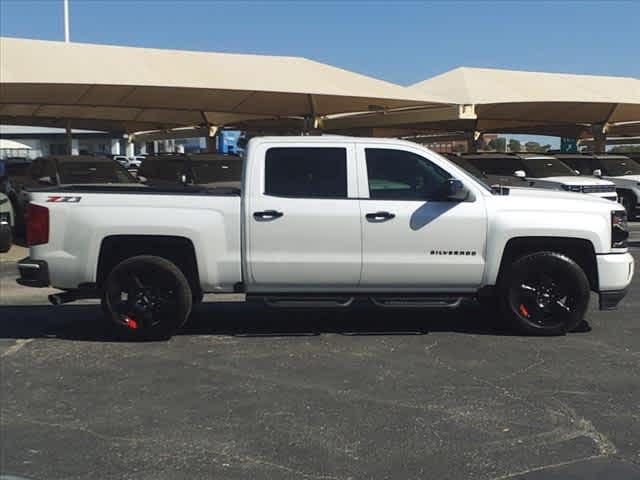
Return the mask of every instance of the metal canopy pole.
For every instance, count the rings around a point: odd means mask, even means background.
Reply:
[[[67,153],[68,155],[72,155],[73,151],[73,140],[72,135],[71,122],[67,120],[65,131],[66,129],[66,133]]]
[[[63,0],[64,10],[64,36],[65,42],[70,42],[69,25],[69,9],[68,0]]]

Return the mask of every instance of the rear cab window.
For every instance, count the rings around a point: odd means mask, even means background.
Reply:
[[[347,161],[347,149],[342,147],[273,147],[266,150],[265,163],[265,174],[264,195],[291,198],[347,198],[348,194]]]

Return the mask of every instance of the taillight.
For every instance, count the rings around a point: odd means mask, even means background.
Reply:
[[[28,246],[34,246],[48,243],[49,239],[49,209],[45,207],[29,203],[27,210],[27,217],[26,240]]]

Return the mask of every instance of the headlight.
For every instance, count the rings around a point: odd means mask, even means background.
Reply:
[[[611,226],[612,248],[626,248],[629,235],[626,211],[623,210],[619,211],[611,211]]]
[[[564,185],[563,183],[562,187],[564,190],[574,192],[582,192],[582,186],[578,185]]]

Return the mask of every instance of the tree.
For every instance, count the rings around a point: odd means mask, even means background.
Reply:
[[[548,146],[547,145],[543,146],[538,143],[538,142],[533,141],[529,141],[525,143],[525,147],[527,152],[544,152],[546,151]]]
[[[502,137],[497,137],[496,139],[492,139],[489,143],[488,145],[491,150],[494,150],[500,152],[505,152],[506,150],[506,139]]]
[[[616,146],[611,149],[610,152],[613,153],[625,153],[636,152],[640,152],[640,145],[619,145],[621,146]]]
[[[515,139],[510,139],[508,143],[509,151],[514,152],[520,152],[521,150],[521,142]]]

